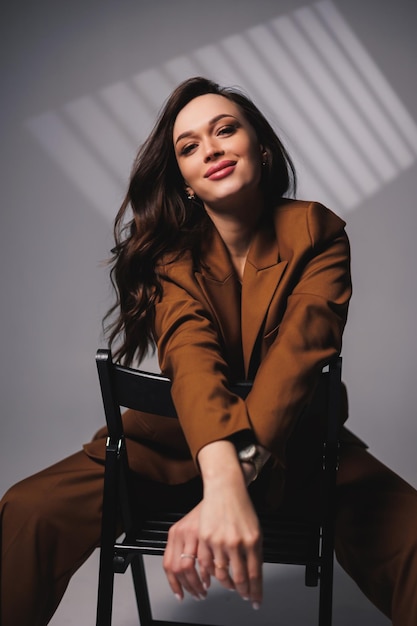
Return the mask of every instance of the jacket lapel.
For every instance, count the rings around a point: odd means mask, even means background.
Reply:
[[[241,324],[240,302],[241,298],[239,285],[227,250],[217,230],[214,228],[203,250],[201,271],[195,273],[196,279],[210,306],[224,342],[226,351],[226,357],[230,365],[232,373],[235,378],[243,378],[242,363]]]
[[[273,224],[260,229],[256,235],[249,251],[245,266],[242,291],[242,305],[241,318],[243,353],[245,372],[247,377],[251,358],[259,332],[263,327],[269,306],[287,265],[287,261],[280,261],[278,247]]]
[[[200,271],[196,272],[196,279],[210,306],[224,341],[228,360],[235,377],[248,376],[250,362],[257,338],[263,326],[270,304],[287,265],[287,261],[280,261],[274,225],[270,223],[260,229],[252,242],[246,261],[241,292],[228,251],[217,230],[213,228],[212,233],[205,242],[202,257],[203,263]],[[242,356],[244,364],[244,373],[241,368]]]

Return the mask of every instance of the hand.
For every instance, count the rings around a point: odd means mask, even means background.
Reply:
[[[235,589],[245,599],[251,600],[254,608],[258,608],[262,598],[262,537],[259,522],[248,493],[243,472],[237,457],[236,449],[230,441],[223,440],[210,443],[200,450],[198,457],[204,485],[204,496],[201,507],[200,531],[198,549],[198,558],[201,575],[213,574],[225,588]]]
[[[226,588],[237,591],[243,598],[251,601],[254,608],[258,608],[262,598],[262,537],[258,519],[246,488],[244,475],[240,466],[233,444],[227,441],[221,441],[207,445],[200,453],[199,458],[204,484],[204,498],[195,508],[170,529],[163,564],[171,589],[180,601],[184,596],[184,589],[197,599],[205,598],[209,585],[212,574]]]
[[[222,532],[212,503],[204,500],[178,522],[172,526],[169,532],[167,546],[164,554],[163,565],[170,587],[180,601],[184,598],[184,589],[197,599],[205,598],[211,582],[211,575],[215,576],[224,587],[238,592],[244,598],[252,601],[254,608],[258,607],[262,599],[262,571],[261,538],[258,520],[249,497],[247,502],[248,508],[244,513],[241,508],[242,500],[236,493],[237,499],[229,500],[229,506],[225,507],[222,526],[226,531],[226,537],[222,538]],[[201,520],[207,512],[207,520]],[[228,572],[230,565],[232,573]],[[199,570],[195,567],[198,562]],[[217,558],[212,557],[217,554]]]

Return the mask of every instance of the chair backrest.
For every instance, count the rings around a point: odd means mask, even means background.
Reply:
[[[123,437],[123,430],[120,407],[128,408],[156,414],[167,417],[178,418],[171,396],[171,381],[166,377],[160,374],[147,372],[113,363],[110,349],[99,349],[96,354],[96,359],[107,424],[110,438],[115,441]],[[324,457],[324,464],[336,468],[338,451],[339,413],[341,382],[341,370],[342,360],[339,356],[331,360],[320,376],[312,399],[301,416],[295,430],[295,434],[312,413],[324,415],[323,423],[326,430],[323,434],[323,439],[325,444]],[[252,385],[252,381],[240,381],[231,386],[231,391],[243,398],[247,397]]]
[[[110,350],[104,349],[99,349],[96,354],[96,358],[102,395],[108,426],[112,436],[120,436],[123,432],[120,417],[120,407],[128,408],[156,414],[162,416],[176,418],[177,414],[171,396],[171,380],[161,374],[153,373],[127,367],[113,363]],[[231,390],[242,398],[246,397],[251,388],[251,381],[242,381],[232,386]]]

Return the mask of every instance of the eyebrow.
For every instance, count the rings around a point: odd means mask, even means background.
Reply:
[[[234,115],[230,114],[223,113],[217,115],[211,119],[208,123],[209,126],[213,126],[216,122],[223,118],[227,117],[231,117],[235,119],[237,119]],[[186,131],[180,134],[177,138],[175,142],[175,145],[182,139],[189,137],[193,135],[195,131],[189,130],[191,131]]]

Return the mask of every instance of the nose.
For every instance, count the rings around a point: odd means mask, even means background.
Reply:
[[[219,145],[215,138],[211,138],[206,140],[204,147],[205,151],[205,156],[204,158],[205,162],[209,162],[224,154],[224,151]]]

